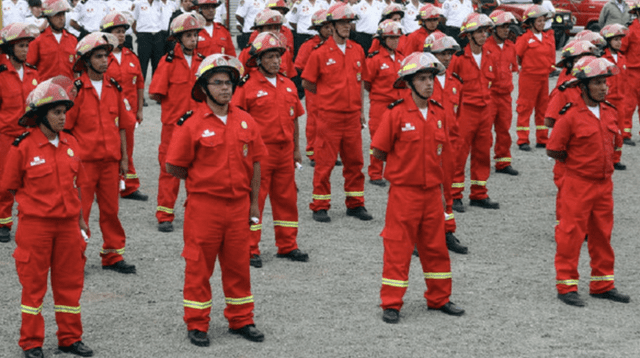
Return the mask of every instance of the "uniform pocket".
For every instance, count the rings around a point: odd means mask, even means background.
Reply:
[[[16,262],[25,263],[25,264],[29,262],[30,256],[30,252],[18,246],[15,250],[12,256],[13,256]]]
[[[181,256],[187,260],[196,261],[196,262],[200,260],[200,256],[201,250],[197,247],[196,247],[189,245],[185,245],[182,252]]]
[[[27,169],[27,171],[26,175],[28,179],[35,179],[44,177],[51,174],[53,171],[52,167],[51,167],[47,165],[35,165],[37,166],[32,166]]]

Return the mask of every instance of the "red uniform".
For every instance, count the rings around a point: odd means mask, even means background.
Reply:
[[[346,197],[346,206],[351,209],[364,206],[364,183],[361,126],[360,120],[362,103],[361,95],[362,87],[362,76],[365,71],[364,52],[358,44],[350,40],[346,42],[345,54],[339,49],[332,36],[320,47],[311,53],[301,78],[316,84],[317,103],[319,110],[316,143],[316,163],[313,182],[313,202],[309,205],[313,212],[330,209],[331,191],[330,176],[339,153],[344,164],[343,173],[345,180],[344,188]]]
[[[548,75],[552,72],[555,61],[555,42],[553,31],[542,32],[542,40],[538,39],[530,30],[523,35],[517,38],[516,45],[516,52],[521,64],[521,70],[519,76],[519,93],[516,110],[518,114],[517,125],[518,145],[529,144],[529,125],[531,115],[535,107],[536,144],[546,144],[548,137],[548,129],[544,124],[544,117],[548,104],[549,96]]]
[[[511,92],[514,90],[512,73],[518,71],[515,46],[511,41],[505,41],[500,47],[497,43],[493,35],[486,42],[485,47],[493,54],[496,67],[496,78],[491,87],[491,97],[492,101],[491,112],[491,119],[494,123],[495,139],[494,154],[495,168],[499,170],[511,165],[512,159],[510,151],[512,140],[509,132],[511,127],[512,119],[512,101]]]
[[[18,124],[18,120],[25,112],[25,105],[27,96],[38,85],[38,73],[35,69],[23,65],[23,78],[21,81],[17,72],[7,57],[0,54],[0,178],[1,178],[11,143],[22,133],[26,130]],[[13,195],[3,189],[0,193],[0,227],[6,227],[11,228],[13,222],[12,217]]]
[[[281,62],[280,73],[289,78],[296,77],[297,73],[294,67],[293,60],[292,52],[288,50],[284,52],[281,58]],[[243,49],[238,57],[238,58],[245,67],[245,73],[252,73],[258,70],[257,67],[247,67],[246,64],[250,57],[249,53],[250,47]]]
[[[393,85],[398,76],[398,72],[401,68],[401,64],[404,56],[396,52],[393,59],[390,53],[385,47],[381,47],[377,52],[372,52],[366,59],[366,71],[363,80],[371,84],[371,89],[369,92],[370,105],[369,112],[369,130],[371,138],[373,138],[382,118],[383,113],[386,111],[388,105],[401,98],[406,90],[393,89]],[[370,161],[368,172],[370,180],[381,180],[383,171],[384,162],[374,157],[370,151]]]
[[[640,23],[636,18],[629,27],[629,33],[622,38],[621,52],[625,54],[627,65],[627,73],[626,82],[629,87],[623,111],[626,117],[625,124],[625,129],[623,133],[624,138],[631,138],[632,121],[633,115],[640,102]]]
[[[462,102],[458,117],[459,137],[456,141],[456,149],[455,172],[452,185],[452,191],[453,199],[461,199],[464,188],[465,170],[466,162],[471,151],[471,192],[469,198],[473,200],[480,200],[488,198],[486,184],[490,175],[492,135],[491,130],[493,122],[490,116],[491,100],[491,86],[495,78],[493,54],[483,47],[480,68],[471,52],[470,47],[466,47],[463,55],[456,58],[450,65],[451,71],[459,75],[462,81]]]
[[[318,113],[318,109],[316,103],[316,94],[313,93],[305,89],[305,99],[307,117],[305,131],[307,143],[306,150],[306,154],[309,159],[314,160],[314,145],[316,134],[316,124]],[[320,37],[316,35],[303,43],[299,48],[295,62],[295,68],[300,75],[304,70],[311,52],[321,45],[321,41]]]
[[[424,295],[430,308],[439,308],[448,302],[451,291],[451,276],[450,261],[444,234],[444,216],[441,185],[444,179],[442,164],[447,158],[450,151],[443,108],[436,101],[430,101],[427,115],[425,119],[410,95],[406,95],[404,101],[386,112],[372,143],[372,147],[387,153],[387,165],[384,176],[391,184],[388,201],[384,228],[381,234],[384,244],[384,261],[381,292],[382,309],[400,309],[403,304],[403,298],[408,286],[408,276],[413,247],[417,247],[428,289]]]
[[[227,54],[235,57],[236,55],[235,48],[233,44],[231,36],[228,30],[223,25],[213,22],[213,32],[211,36],[209,34],[204,28],[199,33],[197,51],[201,54],[206,57],[212,54],[220,53],[223,54]]]
[[[424,43],[426,39],[431,33],[435,32],[439,32],[439,30],[434,31],[430,33],[423,25],[420,28],[412,33],[408,34],[404,43],[402,47],[398,46],[400,50],[403,54],[408,55],[414,52],[424,52]]]
[[[81,235],[79,225],[81,204],[76,184],[82,185],[82,165],[78,156],[79,148],[74,137],[60,131],[58,147],[52,145],[39,128],[35,129],[10,149],[2,179],[2,191],[15,190],[18,204],[19,223],[15,239],[17,246],[13,255],[22,288],[21,308],[22,316],[19,345],[24,350],[43,346],[45,332],[44,319],[41,313],[50,269],[56,321],[58,325],[58,346],[68,346],[81,340],[82,332],[80,298],[83,287],[86,244]]]
[[[192,58],[191,67],[186,60],[180,44],[176,44],[173,52],[166,55],[162,58],[154,75],[149,88],[149,94],[162,95],[161,108],[161,118],[162,126],[161,141],[158,151],[158,158],[160,169],[156,215],[158,222],[172,222],[174,218],[174,208],[179,190],[180,180],[166,172],[165,166],[167,149],[169,145],[178,119],[197,104],[191,97],[191,91],[196,79],[195,74],[203,58],[196,53]]]
[[[620,72],[619,74],[607,78],[607,82],[609,89],[606,99],[609,102],[617,109],[617,123],[624,139],[624,133],[628,132],[630,137],[631,127],[630,123],[626,123],[625,107],[628,100],[628,74],[625,56],[618,52],[617,56],[615,58],[611,53],[610,49],[606,49],[604,54],[602,57],[612,62],[619,68]],[[614,163],[618,163],[621,161],[622,147],[621,145],[620,147],[616,149],[614,156]]]
[[[72,79],[74,78],[73,66],[75,62],[75,58],[77,41],[76,37],[72,35],[65,30],[62,30],[62,34],[60,42],[57,41],[50,27],[47,27],[35,40],[30,43],[26,62],[38,68],[40,79],[44,81],[59,75],[63,75]]]
[[[84,165],[86,180],[80,184],[84,220],[88,223],[92,205],[96,196],[98,201],[100,226],[104,242],[101,252],[103,266],[112,265],[119,261],[123,260],[122,255],[125,250],[125,233],[118,217],[119,207],[119,174],[121,155],[120,131],[131,125],[134,117],[125,107],[123,95],[105,74],[102,83],[102,93],[99,97],[88,75],[84,73],[78,78],[82,83],[78,91],[74,106],[67,112],[65,126],[78,141],[78,148],[77,152]]]
[[[591,272],[590,293],[595,294],[606,292],[614,288],[614,253],[610,243],[613,222],[613,184],[611,178],[613,171],[614,148],[622,143],[622,139],[617,125],[616,110],[607,104],[600,104],[599,119],[590,111],[582,100],[575,104],[555,125],[547,149],[555,151],[566,151],[565,170],[562,187],[563,195],[556,210],[561,212],[561,219],[556,229],[556,237],[557,249],[555,258],[557,289],[560,294],[576,291],[579,277],[578,266],[580,251],[585,235],[589,235],[588,244],[591,259]]]
[[[144,81],[138,57],[132,51],[123,46],[121,54],[121,60],[118,61],[112,52],[109,56],[109,66],[106,73],[107,77],[113,78],[120,84],[125,100],[125,107],[128,106],[132,115],[135,116],[138,111],[138,102],[139,98],[138,93],[139,89],[144,89]],[[126,189],[119,194],[124,197],[134,192],[139,189],[140,183],[133,161],[134,136],[135,128],[135,121],[131,121],[132,125],[126,126],[125,129],[127,145],[128,169],[125,179]]]
[[[396,52],[406,57],[406,55],[403,51],[406,45],[407,40],[407,36],[400,36],[399,39],[398,48],[397,46]],[[372,39],[372,43],[370,48],[369,49],[368,53],[370,54],[375,52],[378,51],[384,47],[380,45],[379,37],[378,39],[377,37]]]
[[[294,125],[297,118],[305,113],[298,97],[295,84],[285,76],[277,75],[277,84],[275,88],[260,71],[256,71],[250,77],[246,83],[239,87],[233,97],[233,104],[247,111],[254,119],[258,125],[259,131],[268,151],[268,156],[261,161],[261,178],[259,199],[260,223],[251,225],[250,256],[260,255],[259,244],[261,236],[262,222],[262,215],[267,195],[269,196],[272,210],[276,244],[279,254],[286,254],[298,248],[296,240],[298,229],[297,192],[295,181],[294,150]]]
[[[185,184],[188,195],[185,212],[184,229],[184,248],[182,254],[186,262],[184,292],[184,318],[188,330],[208,331],[212,301],[210,280],[218,255],[222,274],[222,282],[226,305],[224,313],[231,329],[238,329],[253,322],[254,299],[251,293],[249,257],[249,218],[251,183],[254,163],[259,161],[268,153],[260,137],[259,128],[250,115],[234,106],[229,107],[226,125],[205,105],[199,103],[193,116],[176,129],[168,150],[166,162],[175,166],[187,168],[188,173]]]

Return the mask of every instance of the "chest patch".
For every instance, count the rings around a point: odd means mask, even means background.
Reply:
[[[380,68],[382,70],[384,70],[390,68],[386,63],[383,63]]]
[[[401,128],[402,132],[412,131],[415,130],[415,126],[414,126],[410,123],[405,123],[403,127]]]
[[[33,158],[33,159],[30,163],[31,166],[35,166],[40,165],[45,163],[45,161],[44,159],[39,157],[40,156],[37,156]]]
[[[211,130],[207,129],[202,133],[202,137],[205,138],[210,137],[215,135],[215,132],[213,131],[209,131]]]
[[[261,97],[269,95],[268,94],[268,92],[261,90],[256,94],[257,99],[258,98],[262,98]]]
[[[335,64],[337,62],[334,59],[330,58],[326,63],[327,67],[328,66]]]

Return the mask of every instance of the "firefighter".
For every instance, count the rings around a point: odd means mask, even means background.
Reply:
[[[382,300],[383,322],[398,323],[404,295],[407,289],[410,263],[413,247],[417,246],[427,288],[424,294],[429,309],[439,310],[450,315],[459,316],[466,312],[449,300],[452,285],[451,278],[450,260],[444,237],[444,212],[442,203],[443,195],[441,186],[444,182],[443,162],[450,160],[451,150],[448,139],[447,126],[443,105],[429,97],[433,94],[434,76],[445,74],[445,68],[433,55],[426,53],[413,53],[403,60],[394,88],[409,86],[411,92],[389,106],[383,117],[372,143],[374,156],[387,162],[385,177],[390,183],[390,187],[384,228],[381,234],[384,245],[384,262],[380,295]]]
[[[179,122],[167,155],[166,166],[169,173],[185,181],[188,197],[185,211],[183,256],[186,262],[184,290],[184,318],[191,343],[197,346],[209,346],[208,332],[212,302],[210,279],[218,256],[226,305],[224,314],[229,322],[229,331],[252,341],[259,342],[264,341],[264,334],[255,327],[253,319],[254,298],[251,292],[248,237],[250,236],[250,223],[259,217],[260,161],[266,157],[267,152],[260,135],[259,127],[249,114],[230,104],[233,92],[243,73],[243,65],[234,57],[215,53],[204,60],[196,73],[197,80],[191,92],[194,100],[206,103],[195,106],[192,115],[185,114]]]
[[[49,25],[30,46],[29,52],[27,58],[28,63],[38,68],[39,76],[42,81],[61,75],[65,76],[69,78],[74,78],[73,66],[75,61],[75,51],[77,43],[76,37],[67,32],[64,28],[65,24],[66,13],[72,10],[69,4],[66,0],[45,0],[43,3],[43,15],[47,20]]]
[[[293,2],[290,12],[287,13],[286,17],[290,27],[294,30],[294,53],[297,62],[297,59],[301,47],[307,40],[319,34],[317,30],[314,26],[314,17],[319,11],[328,9],[329,5],[326,1],[320,0],[302,0]]]
[[[401,49],[401,52],[407,56],[414,52],[422,52],[426,38],[431,34],[439,31],[437,28],[440,21],[444,17],[442,9],[437,7],[432,4],[427,3],[421,7],[419,13],[416,18],[419,22],[421,27],[418,30],[408,34],[404,45]]]
[[[80,231],[90,232],[82,215],[80,195],[78,187],[85,178],[82,165],[78,154],[81,150],[74,137],[62,131],[65,125],[65,112],[74,105],[66,90],[71,88],[72,80],[63,77],[51,79],[40,84],[29,96],[26,101],[28,110],[19,120],[20,125],[33,128],[16,139],[9,152],[2,180],[3,192],[8,190],[15,194],[19,210],[19,222],[16,234],[16,248],[13,254],[22,289],[21,307],[22,319],[19,344],[27,358],[43,357],[42,347],[45,333],[44,319],[41,313],[50,270],[54,302],[55,319],[58,325],[58,346],[61,351],[85,357],[93,356],[93,351],[82,342],[82,329],[80,299],[83,287],[86,243]],[[64,88],[57,83],[65,84]]]
[[[124,14],[119,12],[111,12],[102,20],[101,31],[111,33],[117,37],[118,43],[109,56],[109,66],[106,75],[115,79],[122,87],[125,100],[125,105],[130,112],[134,114],[137,120],[125,128],[127,143],[128,170],[125,176],[125,189],[120,192],[121,198],[142,201],[148,201],[148,196],[139,191],[140,181],[133,162],[134,132],[138,124],[142,123],[143,119],[144,85],[144,80],[138,58],[130,49],[125,46],[126,32],[130,26]]]
[[[640,0],[634,0],[630,5],[629,13],[636,16],[629,26],[629,33],[623,38],[620,50],[626,58],[627,62],[627,74],[629,79],[627,82],[629,85],[627,101],[625,102],[624,111],[626,117],[625,124],[625,129],[623,133],[625,145],[635,146],[635,142],[632,139],[632,123],[633,115],[640,102],[640,9]]]
[[[519,92],[516,109],[518,115],[517,124],[518,146],[521,151],[531,151],[532,149],[529,143],[529,125],[531,115],[535,109],[534,121],[536,126],[536,148],[545,148],[548,137],[548,129],[544,124],[544,117],[548,104],[549,91],[548,86],[548,75],[554,70],[555,56],[555,40],[553,31],[544,31],[545,24],[548,11],[540,5],[531,5],[525,12],[523,19],[525,25],[529,27],[528,31],[516,40],[516,53],[521,69],[519,75]]]
[[[318,116],[315,155],[316,163],[313,182],[313,200],[309,207],[313,212],[313,220],[320,222],[332,221],[327,212],[330,208],[331,194],[330,176],[339,154],[344,163],[343,174],[345,181],[344,187],[346,199],[347,215],[363,220],[373,220],[364,205],[364,185],[362,143],[361,129],[365,127],[366,121],[362,112],[363,92],[362,76],[365,71],[365,59],[363,49],[349,38],[351,23],[357,17],[348,4],[339,2],[329,7],[327,20],[332,26],[332,36],[319,48],[313,51],[301,76],[304,88],[317,94],[319,112]]]
[[[229,31],[221,24],[214,22],[216,10],[222,3],[218,0],[196,0],[196,4],[198,11],[204,18],[206,22],[199,34],[198,41],[198,52],[204,56],[208,56],[215,53],[228,54],[232,56],[236,56],[235,48]]]
[[[118,216],[119,208],[119,182],[128,170],[127,146],[125,128],[135,121],[134,114],[126,109],[121,87],[115,79],[106,76],[108,65],[108,56],[112,49],[118,45],[118,39],[113,35],[100,32],[95,32],[84,37],[77,45],[77,59],[74,65],[74,71],[81,73],[75,83],[78,93],[74,107],[68,112],[65,127],[78,141],[79,147],[78,154],[83,163],[87,179],[79,185],[82,196],[82,209],[85,221],[88,222],[92,205],[96,196],[98,201],[100,227],[104,241],[100,254],[102,258],[102,268],[125,274],[132,274],[136,272],[135,266],[125,262],[123,256],[125,249],[126,236]]]
[[[202,30],[202,25],[196,15],[190,13],[186,13],[177,17],[172,21],[169,41],[176,39],[177,43],[172,51],[165,55],[161,60],[149,88],[150,98],[161,102],[161,119],[162,125],[161,140],[158,151],[158,159],[160,166],[156,215],[158,223],[158,232],[173,232],[174,209],[181,181],[167,172],[165,165],[167,150],[178,120],[185,112],[194,107],[195,103],[189,96],[189,92],[195,82],[195,74],[203,59],[202,55],[197,52],[198,33]]]
[[[18,124],[18,120],[25,112],[24,104],[28,95],[38,84],[39,77],[36,69],[26,63],[30,44],[39,34],[37,27],[23,23],[11,23],[0,31],[0,50],[4,53],[0,57],[0,178],[3,171],[11,143],[24,131]],[[0,194],[0,242],[9,242],[11,229],[13,222],[12,218],[13,196],[4,189]]]
[[[547,155],[566,164],[562,187],[563,196],[556,210],[561,212],[561,218],[555,230],[555,237],[557,245],[555,262],[558,297],[565,304],[582,307],[585,303],[578,293],[578,262],[581,248],[586,234],[591,262],[590,296],[625,303],[630,302],[630,297],[618,292],[614,284],[614,253],[610,243],[613,226],[613,183],[611,177],[614,171],[613,164],[615,145],[621,145],[622,139],[617,123],[617,111],[605,99],[607,92],[607,78],[618,73],[617,66],[605,59],[588,56],[580,59],[571,70],[582,93],[580,101],[571,106],[567,111],[555,124],[547,149]]]
[[[395,3],[391,3],[383,9],[381,17],[380,22],[387,20],[391,20],[398,23],[402,29],[402,20],[404,17],[405,13],[401,5]],[[381,46],[378,38],[374,35],[371,46],[369,49],[368,54],[378,51],[380,51]],[[400,36],[398,45],[396,51],[403,55],[405,55],[399,51],[404,48],[407,37],[405,36]],[[405,32],[403,29],[403,35]]]
[[[299,249],[297,243],[298,224],[297,195],[295,180],[295,167],[302,162],[299,145],[299,132],[298,117],[304,114],[304,110],[297,96],[296,88],[292,81],[279,74],[280,60],[286,49],[279,39],[279,35],[268,32],[264,32],[257,36],[251,46],[250,53],[251,57],[246,64],[247,67],[255,67],[259,69],[243,79],[234,95],[232,104],[248,112],[255,119],[269,155],[261,161],[261,188],[259,197],[260,221],[251,225],[250,248],[250,265],[257,268],[262,267],[259,245],[262,232],[262,215],[267,196],[269,196],[272,211],[276,245],[278,249],[277,257],[304,262],[308,261],[308,255]]]

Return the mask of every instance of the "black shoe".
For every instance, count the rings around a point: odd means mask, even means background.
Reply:
[[[637,144],[630,138],[626,138],[624,139],[623,140],[623,144],[630,146],[634,146]]]
[[[622,294],[618,292],[616,288],[614,288],[610,290],[603,293],[597,294],[591,294],[589,295],[595,298],[607,299],[615,302],[628,303],[630,302],[630,296],[628,295]]]
[[[208,347],[210,344],[210,340],[207,333],[199,330],[192,330],[188,331],[188,339],[189,337],[191,343],[194,345],[202,347]]]
[[[276,256],[279,258],[287,258],[293,261],[307,262],[309,258],[309,254],[305,253],[298,249],[295,249],[290,252],[285,254],[277,254]]]
[[[316,163],[315,160],[311,159],[313,160],[310,160],[310,167],[315,167]]]
[[[508,166],[501,169],[496,169],[495,172],[498,173],[502,173],[514,176],[516,176],[520,173],[518,171],[514,169],[511,165]]]
[[[173,226],[172,222],[168,221],[166,221],[158,224],[158,231],[168,233],[173,232],[174,229]]]
[[[572,291],[574,292],[569,292],[565,294],[558,294],[558,298],[563,302],[568,305],[570,305],[579,307],[583,307],[587,304],[580,298],[578,292]]]
[[[37,347],[35,348],[34,348],[24,351],[24,354],[25,358],[42,358],[44,357],[43,352],[41,347]]]
[[[148,102],[147,104],[146,99],[144,99],[143,102],[143,107],[148,107]]]
[[[319,210],[314,212],[313,213],[313,220],[319,222],[329,222],[332,220],[331,219],[328,215],[327,210]]]
[[[382,187],[386,187],[387,182],[385,180],[381,179],[376,179],[378,180],[370,180],[369,182],[370,184]]]
[[[124,274],[134,274],[136,273],[136,269],[135,265],[128,264],[123,260],[121,260],[112,265],[105,266],[101,266],[103,270],[111,270]]]
[[[233,334],[237,334],[248,340],[255,342],[260,342],[264,341],[264,334],[257,329],[254,324],[251,324],[235,330],[230,328],[229,332]]]
[[[363,221],[368,221],[373,219],[372,215],[370,215],[364,206],[360,206],[352,209],[348,208],[346,212],[347,216],[352,216],[357,218]]]
[[[499,209],[499,203],[491,201],[491,200],[488,196],[487,198],[479,200],[470,200],[470,206],[475,206],[487,209]]]
[[[454,199],[452,205],[452,210],[461,213],[465,212],[465,208],[463,203],[461,199]]]
[[[414,246],[413,256],[419,257],[419,253],[416,246],[415,248]]]
[[[57,348],[61,351],[65,353],[69,353],[83,357],[92,357],[94,352],[81,341],[78,341],[67,347],[60,346]]]
[[[9,242],[11,237],[10,236],[11,229],[7,227],[0,227],[0,242],[4,243]]]
[[[250,266],[252,266],[256,268],[261,268],[262,266],[262,261],[260,256],[256,254],[254,254],[250,259]]]
[[[396,309],[385,309],[383,312],[382,318],[384,322],[392,324],[395,324],[399,322],[399,311]]]
[[[335,166],[342,166],[343,164],[341,160],[339,159],[337,159],[335,163]]]
[[[127,199],[141,201],[147,201],[149,196],[142,193],[138,190],[137,190],[132,193],[126,196],[123,196],[122,199]]]
[[[627,166],[619,162],[618,163],[614,163],[614,169],[617,170],[626,170]]]
[[[456,316],[460,316],[464,314],[465,310],[457,306],[452,302],[448,302],[439,308],[432,308],[430,307],[427,309],[432,310],[439,310],[449,315]]]
[[[461,254],[467,254],[469,249],[465,246],[461,245],[459,241],[452,232],[449,232],[445,234],[446,238],[446,242],[448,250]]]
[[[535,146],[535,148],[546,148],[546,144],[541,143],[537,143]]]
[[[523,151],[528,151],[526,152],[532,151],[532,149],[528,143],[524,143],[520,145],[519,144],[519,149]]]

